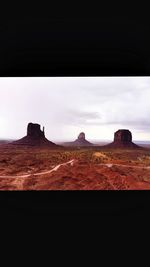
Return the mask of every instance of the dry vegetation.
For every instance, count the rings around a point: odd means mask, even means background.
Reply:
[[[120,150],[118,149],[114,150],[97,147],[77,149],[78,148],[64,148],[53,150],[46,148],[16,147],[9,145],[0,145],[0,190],[99,190],[103,189],[107,190],[142,189],[150,189],[150,149],[132,150]],[[49,171],[60,164],[66,163],[71,160],[74,160],[73,164],[62,165],[56,170],[42,175],[37,173]],[[28,175],[27,177],[21,178],[22,175]]]

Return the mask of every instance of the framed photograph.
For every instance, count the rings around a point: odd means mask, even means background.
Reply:
[[[150,108],[149,103],[150,91],[149,93],[150,81],[150,77],[133,77],[128,77],[8,77],[0,78],[0,93],[2,101],[0,108],[0,122],[1,126],[0,131],[0,190],[137,190],[150,189],[150,144],[149,121]]]
[[[142,19],[142,23],[132,16],[111,13],[91,14],[63,16],[62,10],[56,13],[49,13],[39,16],[34,14],[23,16],[9,16],[2,25],[0,48],[0,97],[1,101],[0,108],[0,195],[3,206],[1,212],[8,213],[20,212],[35,213],[39,212],[69,214],[75,213],[118,214],[136,213],[141,214],[148,209],[149,201],[150,177],[150,152],[149,109],[150,63],[147,15]]]

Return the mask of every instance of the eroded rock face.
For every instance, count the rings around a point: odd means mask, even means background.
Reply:
[[[81,132],[78,137],[79,140],[85,140],[85,133]]]
[[[129,130],[125,129],[121,129],[117,131],[114,134],[114,141],[111,143],[105,146],[108,146],[106,147],[119,148],[139,148],[139,146],[138,146],[132,142],[132,134]]]
[[[129,130],[123,129],[121,130],[117,130],[119,131],[115,132],[114,137],[114,142],[132,142],[132,134]]]
[[[37,124],[29,123],[27,127],[27,136],[38,137],[45,137],[44,128],[43,126],[43,131],[41,131],[40,126],[41,125]]]
[[[45,136],[44,128],[44,126],[42,131],[40,125],[36,123],[32,123],[30,122],[27,127],[27,135],[24,137],[12,143],[12,144],[17,145],[35,146],[44,146],[59,147],[54,143],[48,140]]]

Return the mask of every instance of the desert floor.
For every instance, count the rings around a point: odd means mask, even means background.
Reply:
[[[0,190],[131,190],[150,189],[150,148],[138,149],[139,150],[125,149],[105,149],[100,147],[86,148],[63,148],[55,150],[48,148],[37,148],[7,145],[0,145]]]

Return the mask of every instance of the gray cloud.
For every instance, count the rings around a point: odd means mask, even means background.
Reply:
[[[150,77],[61,77],[56,77],[54,78],[0,78],[0,96],[1,100],[0,111],[0,138],[8,137],[13,138],[19,138],[26,134],[26,126],[29,121],[40,123],[45,126],[47,137],[53,140],[58,139],[72,139],[81,129],[88,133],[90,138],[105,139],[112,138],[113,133],[118,127],[129,128],[135,133],[135,139],[150,139],[150,107],[149,103],[150,95]]]
[[[97,112],[92,112],[76,110],[67,110],[66,115],[63,119],[62,117],[62,122],[64,123],[68,123],[72,125],[89,125],[93,123],[96,119],[100,120],[101,118],[100,114]]]

